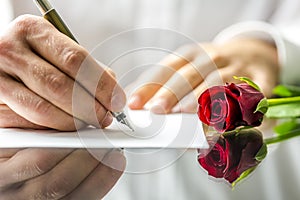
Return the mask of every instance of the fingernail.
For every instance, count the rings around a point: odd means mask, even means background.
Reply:
[[[113,119],[112,115],[109,113],[107,113],[103,121],[102,122],[101,126],[103,127],[101,128],[104,128],[108,126],[112,123]]]
[[[120,94],[117,94],[113,96],[111,102],[111,107],[112,111],[122,111],[122,110],[125,106],[126,102],[126,98],[125,96]]]
[[[157,114],[166,114],[168,111],[167,106],[167,102],[163,99],[158,99],[154,101],[153,102],[151,106],[150,111]]]
[[[136,95],[134,95],[130,97],[128,105],[131,109],[139,109],[141,106],[141,100],[140,96]]]

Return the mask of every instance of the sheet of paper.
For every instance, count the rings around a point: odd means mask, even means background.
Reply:
[[[132,132],[124,126],[114,121],[112,125],[105,129],[88,128],[72,132],[60,132],[52,130],[43,131],[37,130],[9,129],[0,129],[0,148],[15,148],[38,147],[63,148],[208,148],[201,124],[196,114],[182,114],[156,115],[148,111],[142,110],[144,111],[127,111],[127,116],[136,131]]]

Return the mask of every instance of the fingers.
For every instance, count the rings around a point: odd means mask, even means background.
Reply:
[[[266,97],[270,97],[273,95],[272,91],[274,87],[278,84],[277,79],[278,81],[278,77],[277,77],[279,72],[277,70],[274,66],[269,67],[262,65],[251,65],[253,66],[248,67],[252,69],[252,73],[255,74],[255,75],[251,77],[252,81],[254,81],[260,88],[263,93]]]
[[[205,45],[201,46],[197,45],[188,45],[180,50],[182,57],[178,56],[175,54],[168,57],[162,62],[165,66],[169,66],[169,68],[164,67],[170,71],[163,73],[163,69],[157,71],[153,76],[149,73],[145,74],[151,78],[146,80],[151,84],[146,84],[138,89],[132,95],[129,102],[129,107],[132,109],[142,109],[146,103],[147,108],[150,107],[153,112],[161,114],[171,112],[172,107],[181,99],[190,92],[198,85],[200,84],[209,73],[228,64],[228,59],[221,54],[216,47],[209,45]]]
[[[26,149],[17,151],[11,150],[11,152],[6,152],[10,154],[15,154],[11,158],[4,162],[0,164],[0,187],[11,185],[16,183],[20,183],[27,180],[37,177],[49,171],[74,150],[71,149]]]
[[[14,172],[11,176],[12,178],[19,177],[25,178],[23,174],[31,174],[32,178],[28,178],[25,182],[20,181],[16,189],[12,185],[10,190],[2,190],[1,197],[5,198],[24,199],[94,199],[102,198],[112,187],[120,177],[125,167],[126,162],[124,156],[119,152],[102,149],[97,151],[97,158],[102,161],[101,163],[96,159],[86,150],[76,150],[71,153],[66,150],[55,150],[26,150],[20,153],[23,157],[27,157],[33,153],[32,157],[27,163],[32,165],[28,165],[25,172],[16,176]],[[17,156],[13,156],[15,161],[19,159],[21,166],[23,162]],[[121,169],[121,171],[116,170],[115,168]],[[32,153],[30,154],[23,154],[25,153]],[[40,174],[39,177],[35,175]],[[7,164],[3,169],[8,166]]]
[[[207,53],[199,51],[195,51],[194,59],[187,64],[177,69],[171,76],[164,79],[169,79],[165,82],[157,82],[164,87],[148,88],[144,86],[140,88],[132,95],[132,99],[130,101],[130,108],[142,109],[145,105],[154,112],[159,114],[168,113],[173,111],[195,112],[197,103],[195,100],[199,92],[204,89],[203,83],[208,81],[209,77],[213,74],[219,73],[219,76],[223,81],[222,83],[218,82],[214,84],[222,84],[225,82],[239,82],[233,79],[233,76],[245,76],[255,81],[262,89],[266,96],[270,96],[271,92],[271,88],[275,86],[278,74],[278,70],[276,54],[276,50],[270,45],[266,47],[258,42],[258,43],[251,40],[247,41],[239,40],[235,40],[222,45],[208,44],[201,45]],[[150,94],[146,91],[150,89]],[[247,45],[241,45],[242,43]],[[208,86],[212,86],[210,83]],[[199,87],[199,91],[196,89]],[[179,105],[178,103],[182,99]],[[192,98],[192,100],[187,98]]]
[[[89,53],[69,38],[55,29],[51,24],[42,18],[30,16],[24,16],[16,21],[17,26],[23,27],[23,29],[19,30],[16,34],[24,39],[33,50],[46,60],[55,66],[74,80],[78,81],[89,93],[94,94],[98,101],[106,108],[112,111],[120,111],[124,107],[126,100],[125,94],[114,78],[102,67],[94,59],[89,56]]]
[[[17,152],[21,151],[23,149],[0,149],[0,162],[5,161],[9,159],[14,156]]]
[[[128,103],[129,108],[136,110],[143,109],[144,106],[153,96],[161,87],[161,84],[151,83],[149,84],[147,84],[137,89],[131,97]]]
[[[3,128],[21,128],[40,129],[46,129],[46,127],[42,126],[40,126],[29,121],[19,115],[12,110],[6,105],[4,104],[0,104],[0,127]],[[1,154],[0,152],[0,156],[1,158]]]
[[[223,67],[224,62],[221,60],[218,62],[220,63],[212,62],[211,58],[206,55],[203,55],[198,57],[192,62],[179,69],[176,74],[174,74],[156,94],[152,98],[149,103],[152,111],[159,114],[168,113],[172,111],[172,109],[177,103],[180,100],[189,93],[201,83],[202,83],[205,77],[210,73],[215,70],[219,67],[219,68]]]
[[[34,92],[41,97],[45,99],[58,108],[70,115],[75,117],[88,124],[94,125],[94,126],[99,128],[103,128],[109,125],[112,121],[112,117],[102,105],[97,101],[84,89],[76,82],[68,76],[63,73],[59,70],[33,54],[29,53],[25,56],[28,58],[31,58],[32,62],[28,65],[23,66],[23,70],[16,73],[16,74],[23,82],[26,86]]]
[[[232,74],[236,74],[239,75],[240,71],[238,65],[229,65],[231,66],[226,66],[213,71],[210,73],[205,77],[205,81],[201,82],[196,88],[185,96],[172,108],[172,112],[173,112],[196,113],[198,108],[198,99],[201,94],[208,88],[217,85],[222,85],[227,82],[237,82],[237,80],[233,80]]]
[[[20,127],[30,127],[35,124],[61,130],[74,130],[90,124],[102,129],[112,123],[112,115],[106,110],[119,111],[124,107],[126,100],[125,94],[112,75],[98,64],[94,59],[88,56],[88,52],[66,36],[59,32],[48,22],[42,18],[26,15],[15,20],[12,24],[6,37],[0,41],[0,45],[6,50],[0,52],[1,62],[0,68],[3,72],[3,76],[10,77],[10,81],[6,84],[15,92],[9,92],[8,89],[2,92],[2,96],[7,95],[11,95],[1,99],[5,103],[19,115],[25,118],[20,125]],[[27,99],[32,106],[26,109],[26,103],[22,109],[20,102],[24,103]],[[32,114],[27,112],[32,108],[34,109],[37,105],[39,111],[33,110]],[[19,85],[18,92],[12,87]],[[2,125],[10,127],[11,123]],[[29,90],[22,86],[21,81]],[[54,120],[55,113],[59,116]],[[16,95],[18,99],[12,100]],[[25,122],[29,120],[32,124]],[[76,118],[74,123],[73,115]],[[60,119],[62,121],[57,124]]]
[[[76,150],[66,157],[59,163],[50,171],[43,175],[31,180],[26,181],[23,185],[18,191],[16,195],[20,199],[60,199],[73,191],[91,172],[95,169],[99,162],[90,155],[88,151],[84,150]]]
[[[200,95],[207,87],[206,83],[204,82],[198,86],[191,92],[185,96],[172,108],[172,112],[175,113],[181,112],[186,113],[196,113],[198,108],[198,99]]]
[[[95,170],[80,184],[78,188],[65,198],[63,200],[71,200],[92,199],[99,199],[103,197],[108,193],[118,180],[122,174],[125,168],[126,162],[125,158],[120,152],[116,151],[112,151],[104,157],[103,161],[99,164]],[[106,180],[104,181],[98,181],[100,180]]]
[[[38,125],[52,128],[65,131],[76,130],[76,128],[85,126],[85,124],[79,120],[75,119],[68,114],[62,111],[44,99],[34,93],[20,83],[13,80],[9,77],[1,75],[0,78],[0,98],[12,109],[19,115],[23,117],[27,120],[33,123]]]
[[[144,73],[139,79],[146,83],[135,91],[130,98],[128,105],[131,109],[142,109],[144,106],[154,95],[169,79],[176,71],[188,63],[192,60],[193,52],[189,51],[186,49],[179,49],[179,51],[169,55],[165,58],[159,63],[158,62],[157,67]]]
[[[202,92],[204,92],[206,89],[215,85],[221,85],[223,84],[226,77],[222,76],[222,71],[226,71],[226,67],[224,67],[217,70],[215,70],[210,73],[205,77],[205,81],[201,82],[195,89],[185,96],[172,108],[172,112],[177,112],[192,113],[196,113],[198,108],[198,99]]]

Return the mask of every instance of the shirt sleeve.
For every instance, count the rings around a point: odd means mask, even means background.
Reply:
[[[253,21],[241,22],[233,25],[227,28],[222,31],[215,37],[214,42],[217,43],[223,43],[231,39],[241,37],[248,37],[255,38],[267,41],[272,43],[277,47],[278,57],[281,69],[280,78],[280,82],[284,84],[299,84],[300,70],[300,12],[298,12],[300,9],[300,1],[287,0],[283,3],[277,5],[279,6],[269,20],[263,21]]]

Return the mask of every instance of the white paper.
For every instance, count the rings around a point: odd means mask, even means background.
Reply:
[[[52,130],[43,131],[39,130],[7,129],[0,129],[0,148],[16,148],[39,147],[62,148],[208,148],[207,143],[203,131],[202,126],[196,114],[182,114],[156,115],[148,111],[142,110],[144,111],[128,111],[127,116],[136,131],[132,132],[123,125],[114,121],[112,125],[105,129],[101,129],[89,128],[72,132],[60,132]]]

